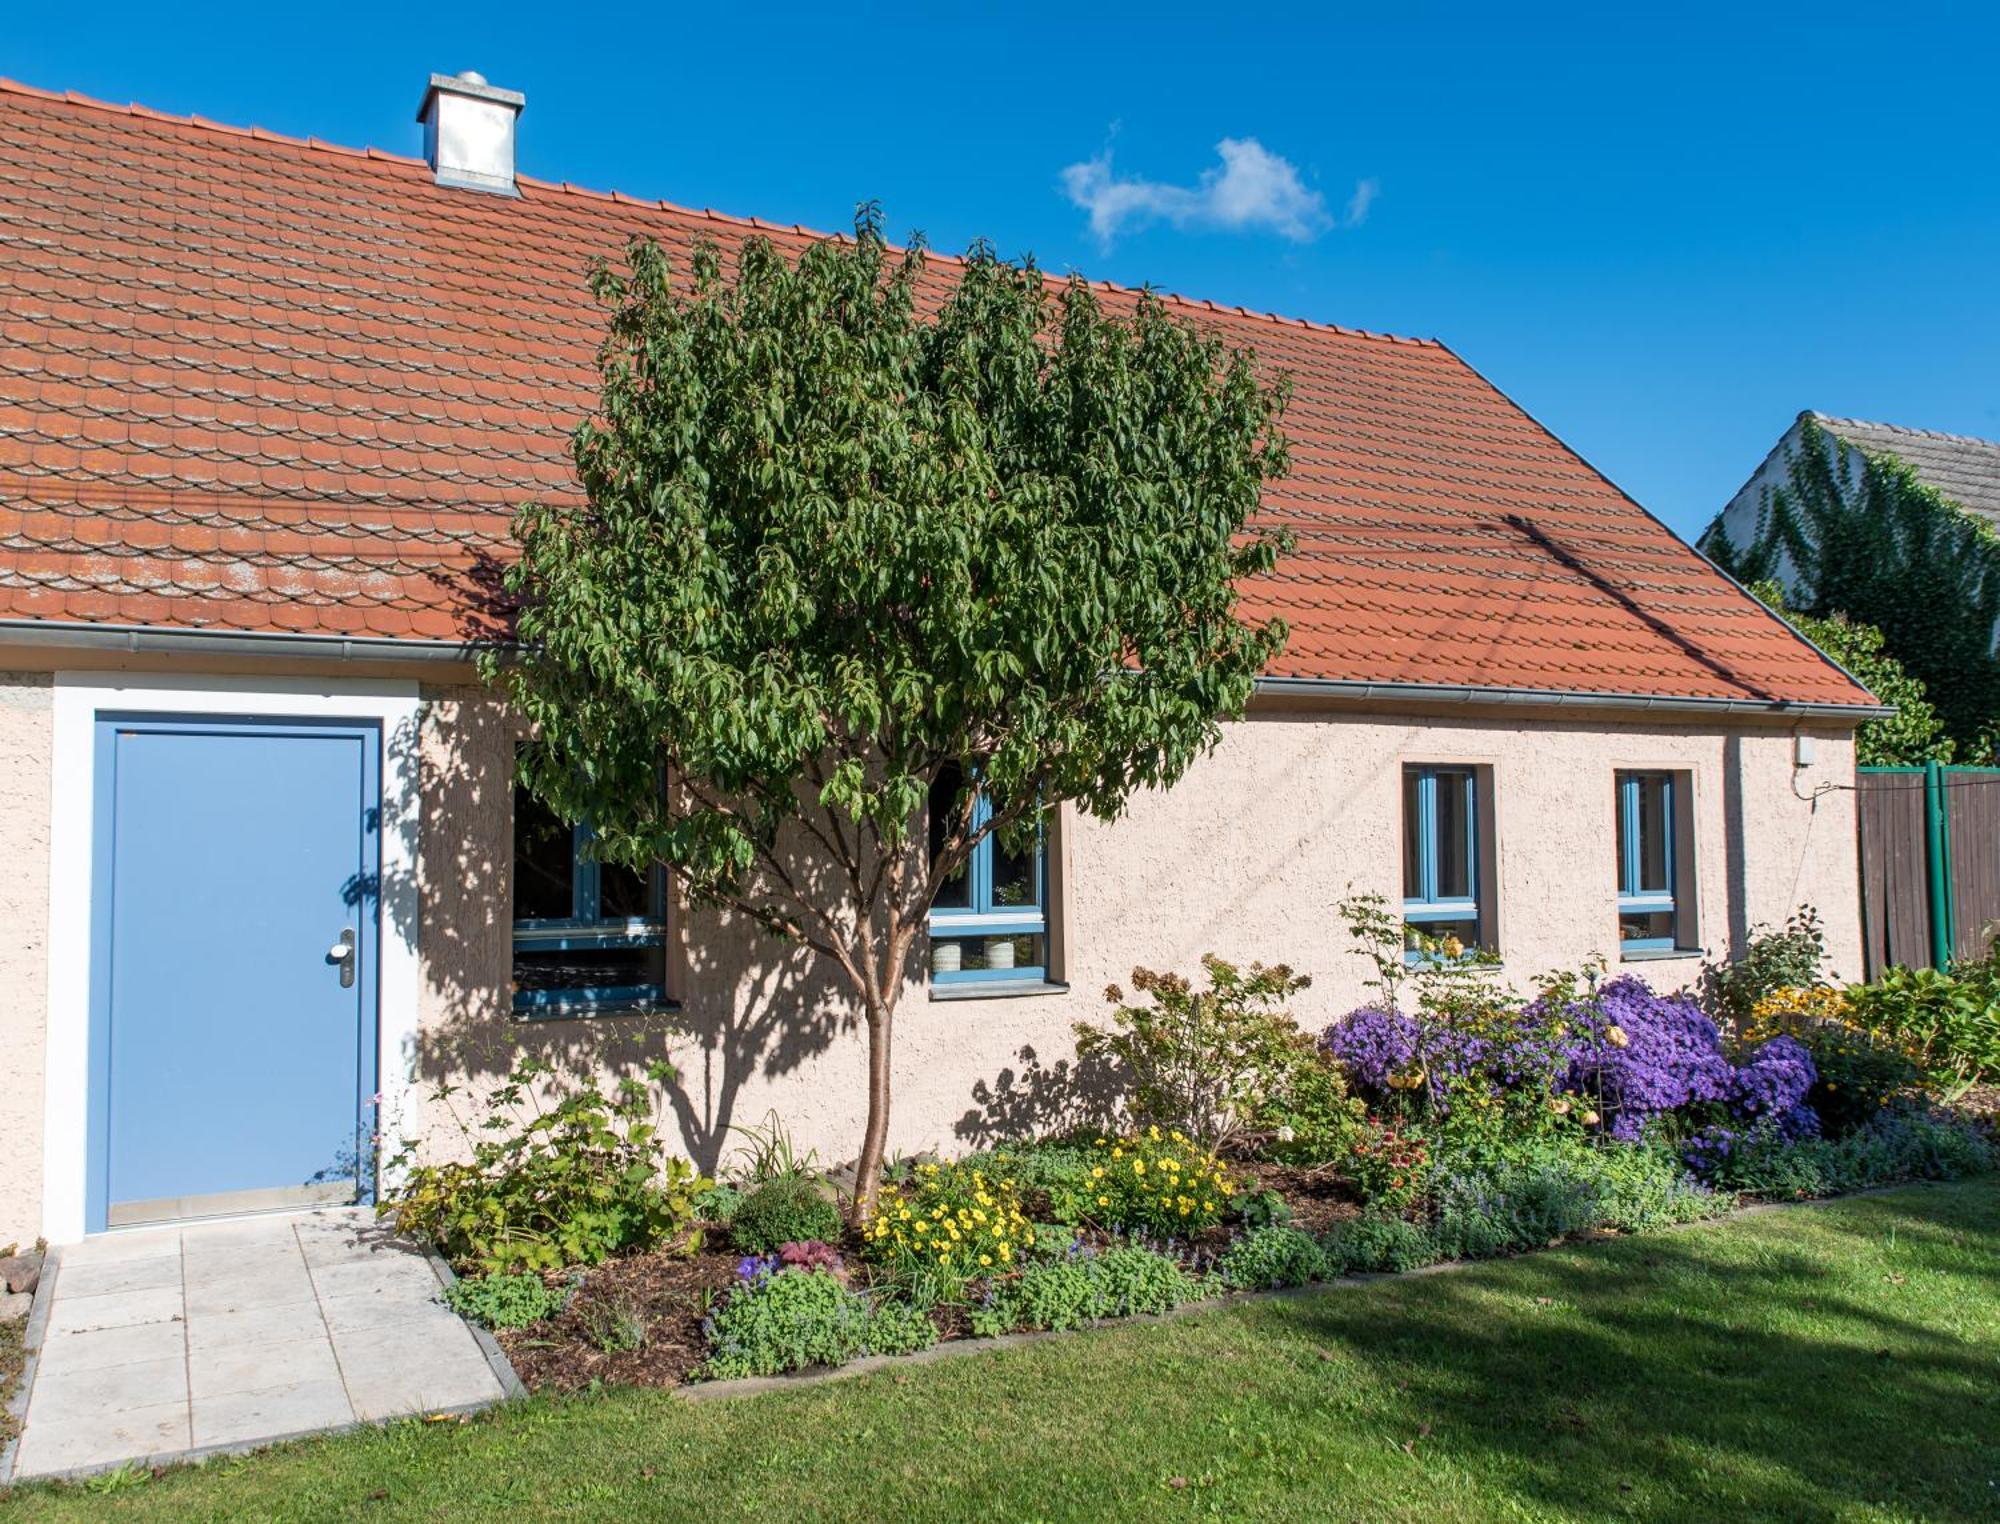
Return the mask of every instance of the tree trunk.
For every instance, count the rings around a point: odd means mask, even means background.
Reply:
[[[853,1216],[856,1225],[862,1225],[872,1216],[884,1158],[891,1099],[891,1033],[895,999],[871,991],[867,998],[869,1104],[863,1142],[856,1168]]]

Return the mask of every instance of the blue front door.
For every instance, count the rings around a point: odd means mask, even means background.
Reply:
[[[359,1198],[368,1186],[374,1076],[380,737],[374,725],[102,717],[98,723],[94,846],[89,1223],[93,1228]]]

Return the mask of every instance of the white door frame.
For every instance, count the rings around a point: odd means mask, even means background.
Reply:
[[[47,1031],[42,1232],[52,1244],[85,1237],[88,1127],[89,998],[96,722],[100,711],[379,722],[382,731],[380,861],[382,921],[378,963],[378,1124],[386,1133],[391,1120],[407,1115],[414,1082],[421,972],[417,942],[420,698],[415,681],[173,675],[59,671],[54,678]]]

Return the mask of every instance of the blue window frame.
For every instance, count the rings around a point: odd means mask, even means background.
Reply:
[[[1677,888],[1677,779],[1667,771],[1621,771],[1616,774],[1618,909],[1621,952],[1663,951],[1677,946],[1678,903]]]
[[[1038,825],[1032,845],[1026,851],[1010,851],[990,832],[974,846],[967,867],[940,887],[928,915],[934,985],[1018,982],[1047,982],[1046,835]],[[964,791],[959,770],[951,767],[932,785],[929,813],[930,853],[941,851],[956,810],[962,809]],[[983,828],[991,819],[991,806],[982,794],[973,800],[973,830]]]
[[[561,821],[534,794],[515,786],[513,962],[513,1010],[522,1017],[570,1016],[665,1003],[664,964],[666,933],[664,874],[658,870],[643,874],[588,858],[589,826]]]
[[[1468,949],[1482,945],[1479,844],[1479,788],[1476,770],[1468,766],[1411,765],[1404,768],[1404,918],[1406,925],[1406,957],[1422,957],[1419,939],[1455,936]]]

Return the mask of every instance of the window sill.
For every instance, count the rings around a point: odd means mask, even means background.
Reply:
[[[1704,955],[1700,948],[1675,948],[1621,950],[1620,959],[1622,963],[1700,959]]]
[[[638,998],[634,999],[592,1001],[587,999],[527,1007],[515,1007],[510,1010],[510,1019],[518,1023],[533,1024],[555,1021],[577,1021],[609,1016],[624,1017],[642,1017],[678,1014],[682,1009],[680,1002],[671,999]]]
[[[929,986],[929,998],[933,1001],[958,1001],[1058,995],[1069,993],[1070,986],[1065,982],[1032,979],[1019,981],[983,980]]]

